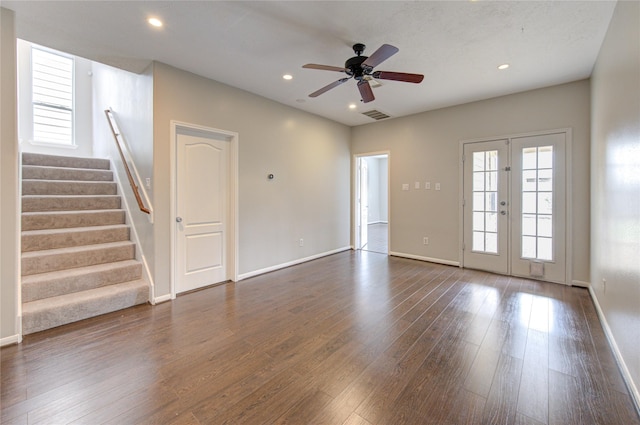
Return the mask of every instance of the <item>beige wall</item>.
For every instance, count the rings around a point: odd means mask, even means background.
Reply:
[[[131,223],[140,244],[136,251],[136,257],[144,262],[149,281],[153,286],[154,254],[154,227],[149,215],[139,210],[135,196],[129,183],[104,111],[111,108],[139,175],[141,189],[146,183],[146,178],[150,178],[151,188],[145,189],[150,199],[148,207],[153,208],[152,188],[153,188],[153,68],[152,64],[140,74],[133,73],[94,62],[92,66],[93,76],[93,150],[96,157],[109,158],[113,160],[115,170],[122,186],[124,199],[129,207]]]
[[[602,311],[613,338],[635,388],[636,402],[640,404],[638,389],[640,385],[640,2],[618,2],[592,75],[592,189],[591,193],[592,199],[592,260],[591,264],[592,290]]]
[[[452,107],[357,127],[352,130],[352,154],[390,150],[390,199],[391,211],[389,219],[391,228],[390,251],[454,263],[459,261],[459,221],[458,217],[459,191],[459,141],[562,128],[572,128],[573,186],[570,191],[574,213],[570,220],[573,232],[573,281],[589,282],[589,110],[590,96],[589,81],[576,82]],[[424,191],[424,184],[431,181],[432,190]],[[410,191],[400,190],[403,183],[410,184]],[[420,182],[422,190],[413,190],[414,182]],[[423,236],[429,236],[429,245],[422,245]],[[436,192],[433,187],[439,181],[442,190]]]
[[[1,101],[0,108],[0,198],[1,202],[0,215],[0,343],[17,342],[19,333],[17,292],[19,254],[18,249],[17,195],[18,191],[18,158],[16,102],[17,91],[16,68],[16,43],[14,19],[14,12],[0,7],[0,97]]]
[[[155,234],[155,266],[156,297],[170,292],[170,228],[175,224],[170,222],[170,121],[174,120],[239,133],[239,274],[246,274],[349,246],[350,218],[350,186],[349,127],[294,109],[249,93],[157,62],[154,66],[154,203],[156,211]],[[266,178],[271,172],[276,176],[271,182]],[[298,243],[300,238],[305,239],[303,248]]]

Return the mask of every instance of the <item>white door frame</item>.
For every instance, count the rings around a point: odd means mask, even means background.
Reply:
[[[171,300],[176,298],[176,269],[175,264],[177,244],[176,239],[176,215],[177,167],[177,138],[179,134],[187,134],[201,137],[225,140],[229,143],[229,152],[228,189],[229,203],[227,243],[227,274],[231,276],[232,281],[238,281],[238,158],[238,133],[172,120],[170,124],[170,219],[171,227],[170,272]]]
[[[570,219],[573,213],[571,192],[572,182],[572,128],[561,128],[556,129],[504,135],[493,137],[486,137],[462,140],[459,141],[459,217],[459,224],[458,228],[459,240],[459,263],[461,268],[464,268],[464,252],[463,248],[464,238],[463,230],[464,218],[464,189],[463,185],[464,179],[464,164],[462,160],[464,152],[464,145],[470,143],[500,140],[505,139],[511,141],[511,139],[523,137],[540,136],[561,133],[565,133],[565,191],[565,214],[566,218],[565,223],[565,257],[566,261],[565,280],[564,284],[568,285],[572,285],[572,254],[573,250],[572,241],[572,223]]]
[[[380,155],[387,155],[387,219],[388,223],[387,230],[387,254],[388,256],[391,249],[390,243],[391,225],[391,205],[390,194],[391,186],[390,182],[391,176],[391,156],[390,151],[375,151],[373,152],[361,153],[353,155],[352,168],[352,186],[353,190],[352,205],[352,237],[353,242],[352,249],[357,250],[360,245],[359,237],[360,238],[357,226],[358,220],[358,216],[360,212],[358,200],[360,188],[359,181],[358,160],[363,157],[368,157]]]

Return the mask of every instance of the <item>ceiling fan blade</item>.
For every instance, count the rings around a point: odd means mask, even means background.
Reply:
[[[308,95],[310,97],[314,98],[340,85],[349,80],[349,76],[344,78],[340,79]]]
[[[362,97],[362,102],[367,103],[374,100],[375,98],[372,91],[371,87],[368,81],[364,80],[360,80],[357,85],[359,90]]]
[[[398,72],[380,71],[376,71],[371,74],[374,78],[378,79],[391,80],[414,83],[419,83],[423,81],[424,75],[420,74],[402,73]]]
[[[309,69],[325,70],[330,71],[345,72],[345,68],[332,66],[316,64],[306,64],[301,67]]]
[[[399,51],[400,50],[396,47],[388,44],[384,44],[379,48],[360,65],[364,69],[368,68],[371,69],[375,67]]]

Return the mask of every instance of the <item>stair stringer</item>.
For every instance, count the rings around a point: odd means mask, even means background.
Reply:
[[[135,258],[142,263],[143,277],[145,281],[149,284],[149,303],[153,305],[166,300],[156,300],[155,295],[155,287],[153,277],[146,257],[144,253],[144,248],[139,237],[136,223],[133,219],[131,208],[123,186],[120,174],[120,170],[113,158],[109,157],[110,163],[110,168],[113,172],[113,180],[117,186],[117,191],[121,198],[121,207],[125,212],[126,222],[129,226],[131,231],[130,237],[137,247],[135,251]],[[148,220],[151,225],[153,224],[153,208],[148,216]],[[138,210],[136,205],[136,214],[148,215]]]

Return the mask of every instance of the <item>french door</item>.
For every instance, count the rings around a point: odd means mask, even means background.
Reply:
[[[565,132],[508,138],[497,140],[463,143],[463,263],[465,267],[485,270],[503,274],[529,277],[566,284],[566,176]]]

